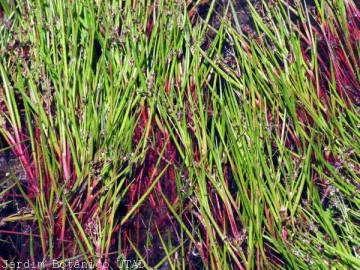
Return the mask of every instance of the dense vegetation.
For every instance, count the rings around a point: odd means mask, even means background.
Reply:
[[[52,259],[64,263],[78,260],[93,264],[99,269],[127,268],[118,264],[126,257],[149,269],[360,269],[360,264],[360,59],[360,12],[352,0],[274,1],[224,1],[113,0],[81,1],[60,0],[12,1],[0,0],[0,113],[1,155],[5,161],[0,170],[0,260],[5,266],[18,261],[44,262],[49,269]],[[12,159],[16,160],[18,169],[8,165]]]

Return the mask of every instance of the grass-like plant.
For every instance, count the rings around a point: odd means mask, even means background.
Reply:
[[[360,87],[360,16],[355,3],[347,0],[283,1],[247,1],[252,30],[238,16],[237,4],[230,0],[220,9],[218,1],[150,1],[144,0],[106,1],[0,1],[0,133],[7,146],[2,152],[13,151],[26,177],[19,177],[18,171],[10,171],[0,179],[0,260],[43,262],[49,269],[53,260],[63,263],[82,261],[101,270],[124,268],[125,258],[148,269],[318,269],[360,269],[359,185],[360,175],[359,91]]]

